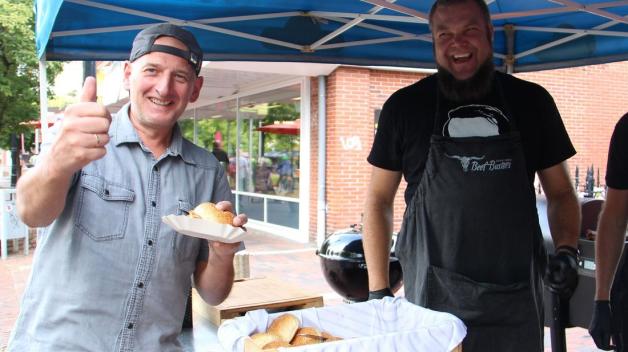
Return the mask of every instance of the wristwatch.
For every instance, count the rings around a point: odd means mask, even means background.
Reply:
[[[558,246],[555,250],[555,253],[562,252],[567,252],[570,254],[575,258],[577,263],[580,264],[580,260],[581,258],[579,249],[569,245],[560,245],[562,246]]]

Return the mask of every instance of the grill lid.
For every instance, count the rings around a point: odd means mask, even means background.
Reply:
[[[323,243],[317,253],[322,258],[334,260],[344,260],[365,262],[364,252],[362,242],[362,233],[356,226],[352,226],[351,228],[338,231],[329,236]],[[395,236],[393,236],[393,244],[391,247],[391,260],[398,260],[394,256],[394,246]]]

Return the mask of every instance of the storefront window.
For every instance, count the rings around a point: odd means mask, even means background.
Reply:
[[[300,94],[299,85],[296,85],[242,98],[240,106],[241,126],[241,135],[240,152],[249,164],[250,168],[250,174],[241,173],[242,178],[251,177],[241,182],[248,185],[248,190],[256,193],[269,194],[293,198],[298,198],[300,134]]]
[[[180,122],[184,136],[193,140],[196,132],[196,143],[211,151],[218,146],[227,154],[228,161],[223,162],[227,170],[231,187],[236,195],[238,211],[246,213],[250,219],[299,229],[300,116],[301,102],[300,83],[256,94],[243,96],[195,109],[195,119],[187,119]],[[196,130],[193,124],[196,119]]]

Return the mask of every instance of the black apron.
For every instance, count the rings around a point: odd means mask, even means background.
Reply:
[[[535,194],[528,180],[521,141],[510,113],[511,127],[509,133],[496,136],[455,138],[442,136],[437,132],[440,103],[438,97],[434,130],[424,173],[411,202],[407,208],[395,249],[403,269],[405,296],[409,301],[433,310],[453,313],[467,325],[467,335],[463,342],[463,352],[531,352],[543,350],[543,310],[541,273],[546,259],[536,209]]]

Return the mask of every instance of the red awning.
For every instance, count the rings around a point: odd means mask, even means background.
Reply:
[[[27,121],[19,123],[22,125],[26,125],[33,128],[40,129],[41,127],[41,121],[39,120],[34,120],[30,121]],[[55,122],[53,121],[48,121],[48,127],[49,127],[53,126]]]
[[[255,129],[258,131],[268,133],[280,134],[289,135],[293,135],[298,136],[300,132],[300,120],[298,119],[293,121],[277,122],[273,124],[262,126]]]

